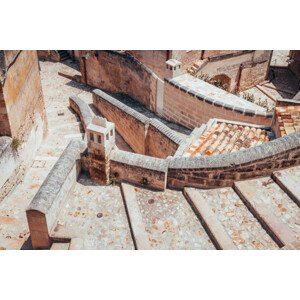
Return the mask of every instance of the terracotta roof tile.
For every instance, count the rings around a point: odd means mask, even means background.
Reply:
[[[228,153],[240,150],[259,145],[265,142],[270,141],[266,131],[259,128],[242,125],[235,124],[231,124],[226,122],[218,122],[215,123],[193,142],[185,152],[184,156],[201,156],[205,155],[207,156],[219,154]]]

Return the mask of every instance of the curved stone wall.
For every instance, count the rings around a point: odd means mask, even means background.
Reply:
[[[81,59],[81,68],[82,78],[84,82],[90,85],[110,92],[123,93],[128,95],[137,101],[143,104],[154,112],[156,108],[157,88],[158,77],[153,72],[132,56],[127,53],[123,53],[115,51],[96,51],[87,51],[85,57]]]
[[[167,184],[168,188],[181,189],[186,186],[202,188],[212,188],[228,186],[232,186],[234,181],[243,180],[258,177],[271,175],[273,171],[291,166],[300,165],[300,132],[298,132],[263,144],[259,146],[227,154],[203,157],[181,158],[174,157],[168,158],[168,169]]]
[[[273,113],[242,108],[237,105],[230,105],[224,102],[219,101],[212,96],[207,96],[203,94],[196,93],[190,90],[186,87],[178,84],[172,79],[165,79],[164,102],[164,117],[169,120],[177,123],[192,129],[199,126],[212,118],[228,119],[229,120],[267,126],[271,126]]]

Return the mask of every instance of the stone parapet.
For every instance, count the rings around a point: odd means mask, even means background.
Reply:
[[[131,153],[124,151],[119,150],[115,150],[111,152],[110,161],[111,174],[117,182],[128,182],[139,185],[159,190],[164,190],[166,186],[167,167],[167,161],[163,159],[155,158],[148,156]]]
[[[69,102],[70,106],[76,113],[80,118],[80,119],[85,131],[87,127],[92,121],[94,114],[87,103],[85,102],[80,98],[76,96],[72,96],[69,98]]]
[[[50,233],[54,225],[61,206],[76,180],[80,170],[80,154],[86,147],[85,143],[78,141],[71,141],[44,181],[42,185],[26,210],[27,218],[31,236],[32,244],[34,249],[49,249],[51,245]]]
[[[243,180],[258,177],[271,175],[273,171],[284,168],[300,164],[300,133],[296,133],[247,149],[226,154],[202,157],[182,157],[184,158],[172,157],[168,158],[168,180],[167,187],[172,188],[181,189],[186,186],[205,188],[232,186],[234,181]]]

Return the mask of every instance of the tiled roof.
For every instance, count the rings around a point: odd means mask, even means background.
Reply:
[[[228,153],[256,146],[269,141],[269,137],[266,130],[259,128],[246,125],[238,124],[233,124],[225,122],[214,122],[208,129],[191,144],[185,152],[183,156],[198,156],[222,154]]]
[[[297,131],[300,131],[300,105],[298,106],[288,106],[276,107],[275,112],[276,112],[276,116],[279,128],[280,136],[284,136],[293,133]]]

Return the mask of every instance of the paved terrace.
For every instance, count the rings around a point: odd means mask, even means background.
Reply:
[[[174,78],[170,81],[178,85],[184,86],[187,89],[194,94],[198,94],[204,99],[211,99],[216,100],[228,105],[236,108],[252,110],[257,111],[264,112],[267,110],[261,107],[242,98],[214,86],[189,74],[184,74]]]

